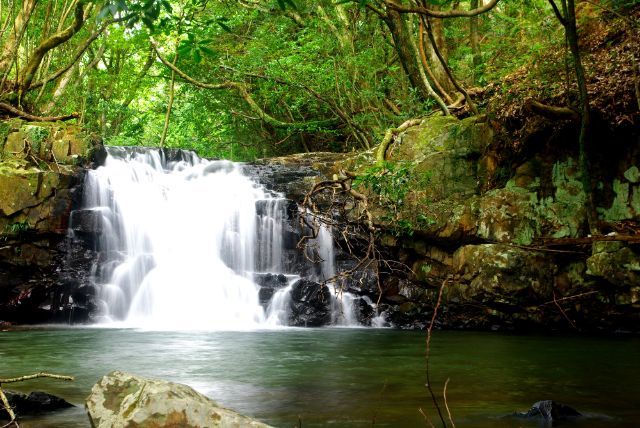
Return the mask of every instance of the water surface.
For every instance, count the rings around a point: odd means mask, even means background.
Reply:
[[[223,405],[278,427],[293,427],[301,421],[304,427],[324,426],[341,427],[426,427],[420,408],[436,422],[434,409],[425,389],[425,333],[377,329],[299,329],[216,332],[156,332],[127,329],[48,328],[0,332],[0,376],[10,376],[42,371],[75,375],[75,383],[41,379],[22,384],[20,390],[40,389],[59,395],[80,406],[92,386],[103,374],[116,369],[188,384]],[[467,332],[436,332],[432,344],[432,380],[434,388],[441,393],[445,379],[451,378],[446,395],[457,427],[539,427],[537,423],[499,417],[517,411],[525,411],[536,400],[553,399],[570,405],[591,416],[581,422],[561,426],[637,428],[640,418],[640,340],[522,336]],[[89,427],[82,407],[50,417],[25,421],[23,427]]]

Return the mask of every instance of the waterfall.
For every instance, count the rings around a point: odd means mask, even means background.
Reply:
[[[85,211],[89,210],[101,219],[101,233],[97,241],[98,258],[94,275],[101,311],[101,320],[107,323],[117,322],[129,326],[159,329],[243,329],[287,325],[290,289],[303,272],[285,272],[283,236],[288,201],[279,194],[269,191],[244,174],[242,165],[226,161],[212,161],[201,159],[191,152],[136,148],[109,147],[105,165],[88,173],[85,185]],[[316,240],[323,262],[315,279],[319,281],[335,276],[334,252],[329,229],[323,229]],[[350,303],[354,297],[332,289],[332,323],[338,325],[357,325]],[[264,274],[281,276],[283,281],[265,304],[255,278]]]
[[[352,294],[341,289],[341,285],[336,281],[331,280],[336,276],[335,259],[333,240],[333,236],[330,229],[324,226],[320,226],[317,239],[316,237],[319,257],[321,257],[319,279],[321,281],[329,281],[328,285],[332,296],[331,308],[332,310],[332,324],[342,326],[355,326],[359,325],[355,311],[354,302],[355,298]]]

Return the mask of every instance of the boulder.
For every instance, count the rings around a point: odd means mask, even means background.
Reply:
[[[622,288],[631,287],[640,287],[640,255],[635,252],[630,248],[621,244],[623,243],[612,241],[614,242],[601,242],[594,244],[593,255],[586,261],[588,269],[587,274],[592,276],[601,278],[612,284]]]
[[[264,424],[225,408],[186,385],[138,376],[118,371],[114,371],[106,375],[93,387],[85,405],[92,428],[110,428],[127,427],[150,428],[177,427],[187,428],[222,427],[259,427],[269,428]]]
[[[308,327],[317,327],[329,324],[331,320],[331,295],[328,286],[324,285],[305,279],[300,279],[293,285],[291,290],[290,313],[289,324],[293,326]]]
[[[453,267],[456,273],[460,275],[463,281],[455,284],[449,292],[449,297],[454,297],[464,301],[481,302],[491,304],[511,305],[515,307],[549,299],[552,295],[553,275],[557,269],[545,254],[502,244],[464,245],[453,254]]]

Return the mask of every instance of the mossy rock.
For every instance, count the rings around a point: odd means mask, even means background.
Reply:
[[[5,163],[0,163],[0,214],[9,216],[28,207],[36,205],[39,203],[38,193],[40,188],[40,181],[42,172],[34,168],[24,169],[13,168],[12,165]]]
[[[640,255],[636,253],[628,247],[624,246],[616,251],[604,251],[596,253],[587,259],[588,275],[601,278],[612,284],[622,287],[640,287]],[[600,250],[611,249],[614,247],[604,248],[599,247]]]

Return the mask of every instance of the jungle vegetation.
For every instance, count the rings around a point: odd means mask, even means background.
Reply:
[[[204,156],[244,160],[303,151],[348,151],[372,148],[382,140],[386,132],[409,120],[437,112],[458,115],[483,114],[512,124],[531,114],[580,122],[581,154],[587,141],[592,110],[600,104],[615,110],[613,121],[633,123],[639,106],[638,35],[640,0],[127,0],[0,0],[0,113],[4,118],[21,117],[31,120],[75,120],[110,144],[178,147],[192,149]]]

